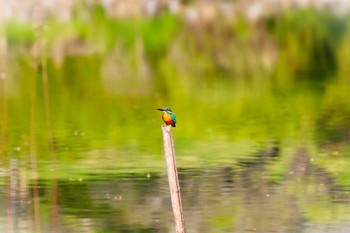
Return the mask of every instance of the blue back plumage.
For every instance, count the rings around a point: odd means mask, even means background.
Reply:
[[[176,119],[176,117],[174,113],[173,115],[171,108],[167,108],[169,107],[165,108],[165,110],[171,117],[175,124],[177,122]]]
[[[176,119],[176,118],[175,114],[171,113],[170,112],[171,117],[175,124],[177,122]]]

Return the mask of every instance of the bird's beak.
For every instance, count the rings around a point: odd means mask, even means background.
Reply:
[[[161,108],[157,108],[157,110],[161,111],[165,111],[165,110]]]

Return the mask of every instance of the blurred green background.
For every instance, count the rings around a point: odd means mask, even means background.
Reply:
[[[244,14],[250,5],[237,5],[238,10],[224,15],[215,1],[207,9],[195,1],[182,1],[177,12],[160,8],[151,15],[133,14],[121,17],[98,2],[77,1],[70,9],[70,20],[63,20],[41,8],[34,10],[31,20],[21,20],[13,16],[2,23],[2,37],[6,38],[7,51],[2,58],[6,65],[7,78],[2,81],[1,109],[2,113],[2,167],[10,167],[14,158],[23,169],[34,171],[41,180],[64,179],[88,179],[99,175],[133,173],[141,174],[164,173],[160,126],[162,122],[157,107],[171,107],[178,120],[177,127],[173,129],[178,166],[183,169],[203,169],[226,166],[242,171],[241,162],[254,160],[267,148],[278,148],[278,159],[267,168],[267,181],[280,182],[285,179],[298,151],[305,150],[310,161],[328,172],[338,185],[350,185],[350,176],[348,169],[350,162],[350,68],[350,18],[348,14],[338,14],[326,8],[294,7],[285,9],[263,8],[258,16]],[[212,228],[225,226],[225,217],[216,216]],[[316,207],[308,217],[318,220]],[[230,214],[226,220],[230,224]]]
[[[7,101],[9,135],[8,139],[9,149],[20,146],[22,154],[29,147],[31,110],[34,116],[34,140],[39,148],[46,149],[48,142],[45,104],[47,100],[55,150],[59,151],[63,148],[86,151],[96,148],[112,147],[127,153],[156,155],[148,159],[158,160],[161,153],[159,126],[162,122],[155,108],[169,106],[176,113],[179,122],[175,132],[178,154],[197,157],[198,161],[211,163],[219,157],[233,159],[232,151],[239,152],[238,142],[245,148],[272,141],[287,143],[294,147],[307,146],[318,148],[337,146],[344,150],[346,157],[350,126],[349,70],[348,63],[350,51],[349,17],[307,8],[286,11],[282,14],[267,14],[253,22],[237,12],[233,19],[220,19],[190,21],[178,15],[163,11],[151,17],[110,17],[102,5],[90,5],[81,3],[72,8],[71,21],[63,21],[49,16],[42,22],[31,22],[12,19],[6,22],[5,34],[8,42],[8,72],[7,89],[2,102]],[[47,84],[43,84],[43,75],[47,77]],[[45,160],[45,153],[38,155]],[[46,101],[43,89],[48,93]],[[196,166],[192,163],[183,165]]]

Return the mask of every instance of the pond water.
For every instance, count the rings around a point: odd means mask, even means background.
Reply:
[[[109,105],[118,106],[121,100],[112,98],[106,103],[100,104],[91,99],[80,105],[73,102],[65,103],[64,108],[56,104],[50,104],[53,113],[48,119],[44,113],[33,111],[34,105],[29,101],[27,109],[18,109],[15,115],[9,105],[9,114],[13,114],[14,118],[9,117],[9,129],[8,151],[1,164],[0,223],[0,232],[52,232],[56,233],[93,232],[175,232],[163,152],[160,126],[162,122],[157,106],[146,102],[144,108],[137,103],[145,100],[126,100],[117,108],[105,108]],[[240,120],[231,119],[234,125],[209,111],[207,105],[191,108],[178,104],[173,108],[178,118],[177,127],[173,129],[184,212],[187,232],[300,232],[304,233],[325,232],[348,232],[350,228],[350,186],[348,169],[349,161],[342,131],[337,131],[327,137],[330,142],[319,144],[323,132],[314,133],[317,129],[307,124],[315,119],[306,119],[295,128],[293,122],[282,123],[283,119],[276,120],[248,117],[247,124],[241,125]],[[17,112],[31,112],[35,115],[24,117]],[[296,118],[291,111],[284,119]],[[202,108],[204,112],[199,119],[195,114],[199,113]],[[214,108],[226,108],[225,103]],[[256,103],[244,103],[248,108]],[[20,105],[16,97],[12,103]],[[299,94],[293,94],[293,98],[300,98]],[[43,98],[38,98],[39,107]],[[47,130],[48,121],[52,128]],[[316,93],[312,98],[318,101]],[[333,137],[340,138],[334,143]],[[273,125],[275,120],[281,125]],[[312,110],[308,109],[306,113],[311,114]],[[226,120],[230,117],[220,115]],[[52,101],[59,101],[52,96]]]
[[[69,91],[62,85],[42,86],[40,75],[35,81],[21,86],[21,91],[6,99],[8,119],[7,124],[8,136],[3,148],[0,184],[0,232],[49,232],[60,233],[89,232],[93,233],[126,232],[175,232],[162,146],[161,129],[162,120],[157,107],[171,106],[178,119],[177,127],[173,131],[187,232],[300,232],[304,233],[325,232],[348,232],[350,228],[350,181],[348,169],[350,162],[348,140],[347,117],[342,107],[329,112],[329,106],[348,103],[347,95],[327,103],[329,83],[321,88],[303,84],[280,94],[280,90],[251,85],[247,87],[231,82],[222,84],[220,80],[210,84],[204,84],[189,96],[179,95],[179,102],[162,94],[156,94],[152,97],[132,98],[119,97],[94,92],[92,87],[71,86]],[[49,88],[48,99],[44,99],[45,88]],[[82,97],[75,95],[80,89]]]
[[[231,160],[219,165],[181,168],[180,161],[179,175],[187,232],[336,232],[348,232],[350,225],[350,185],[338,185],[334,176],[313,162],[305,148],[295,152],[283,176],[278,177],[270,171],[274,164],[279,162],[281,153],[278,147],[271,147],[247,159],[240,160],[234,167]],[[171,205],[166,175],[164,169],[154,169],[148,165],[143,167],[142,171],[113,168],[116,163],[113,158],[118,152],[100,150],[97,154],[101,157],[93,162],[99,163],[100,169],[95,169],[92,161],[77,160],[74,165],[56,162],[56,164],[45,163],[47,177],[39,177],[35,179],[27,179],[36,176],[34,169],[30,169],[18,158],[11,158],[6,177],[2,178],[1,206],[1,232],[163,232],[174,232]],[[70,175],[64,178],[56,174],[63,171]],[[37,161],[39,167],[43,164]]]

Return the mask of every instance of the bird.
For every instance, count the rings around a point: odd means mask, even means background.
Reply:
[[[158,108],[156,109],[163,112],[162,117],[162,118],[166,125],[171,125],[172,127],[176,127],[176,118],[175,113],[174,115],[171,109],[172,108],[167,107],[165,108]]]

